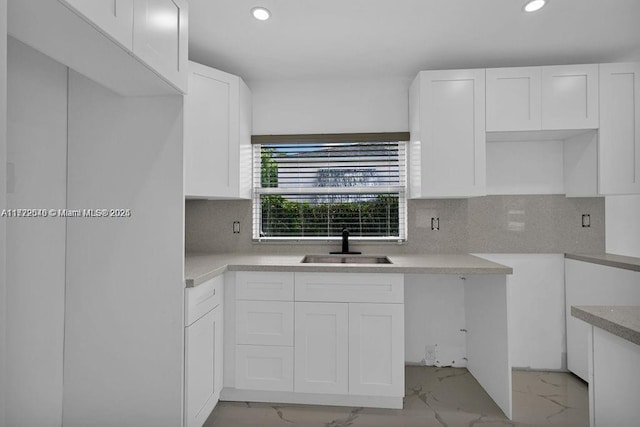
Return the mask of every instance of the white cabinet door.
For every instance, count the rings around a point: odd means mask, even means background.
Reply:
[[[188,4],[186,0],[134,0],[134,33],[133,51],[139,58],[183,92],[187,92],[188,62]]]
[[[58,0],[70,7],[105,33],[130,51],[133,51],[133,0]]]
[[[541,129],[541,67],[523,67],[521,68],[502,68],[486,70],[486,131],[528,131]]]
[[[361,395],[394,396],[400,397],[404,396],[404,306],[400,304],[362,304],[354,303],[349,305],[349,394]]]
[[[589,348],[590,362],[589,404],[590,408],[590,425],[599,427],[606,426],[636,426],[640,417],[640,405],[638,405],[638,396],[640,396],[640,346],[597,327],[589,326],[589,332],[592,336]]]
[[[582,65],[552,66],[542,67],[542,130],[571,129],[597,129],[599,124],[598,65],[594,64]]]
[[[424,71],[419,73],[410,90],[410,198],[438,198],[467,197],[484,195],[486,178],[485,103],[485,70],[457,70],[455,71]]]
[[[213,198],[221,199],[251,198],[251,95],[249,89],[239,77],[189,61],[189,92],[184,98],[184,146],[185,196],[193,198]]]
[[[236,343],[241,344],[265,345],[280,346],[293,346],[294,316],[294,309],[293,302],[270,301],[236,301]]]
[[[293,347],[262,346],[244,345],[236,345],[236,387],[239,389],[272,391],[293,391]]]
[[[640,194],[640,63],[600,64],[600,109],[599,180],[600,194]]]
[[[587,354],[588,348],[587,337],[591,326],[571,315],[571,306],[590,305],[640,305],[640,272],[637,272],[569,259],[565,259],[566,310],[567,360],[568,369],[584,380],[588,382],[588,373]]]
[[[295,383],[294,390],[298,392],[344,394],[348,393],[348,360],[349,356],[348,339],[348,303],[310,303],[296,303],[295,312]]]
[[[222,386],[222,356],[223,352],[222,343],[223,334],[222,323],[222,308],[218,307],[208,313],[190,326],[185,329],[185,427],[198,427],[202,426],[217,403]]]

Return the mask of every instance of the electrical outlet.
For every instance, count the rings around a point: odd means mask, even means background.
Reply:
[[[434,231],[438,231],[439,229],[439,217],[432,217],[431,220],[431,229]]]
[[[238,221],[234,221],[233,224],[233,233],[235,234],[239,234],[240,232],[240,222]]]
[[[583,214],[582,217],[582,227],[588,228],[589,226],[590,228],[590,215],[588,214]]]

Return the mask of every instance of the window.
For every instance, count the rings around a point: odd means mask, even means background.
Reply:
[[[329,240],[341,238],[343,228],[349,228],[351,240],[386,240],[401,241],[406,240],[406,147],[407,133],[394,134],[305,135],[293,136],[258,136],[253,138],[253,239],[262,241],[285,240]]]

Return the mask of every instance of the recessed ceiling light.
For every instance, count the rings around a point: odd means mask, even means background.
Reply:
[[[271,14],[269,10],[263,7],[254,7],[251,11],[252,14],[255,19],[259,20],[264,21],[269,19]]]
[[[526,12],[535,12],[543,8],[548,2],[548,0],[530,0],[524,5],[523,10]]]

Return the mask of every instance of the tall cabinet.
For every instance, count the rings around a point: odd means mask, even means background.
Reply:
[[[148,425],[174,427],[183,425],[184,313],[184,215],[182,143],[183,100],[177,83],[139,58],[111,35],[112,29],[75,11],[64,1],[24,0],[10,2],[8,13],[12,75],[19,84],[11,84],[9,128],[13,182],[9,189],[15,202],[39,200],[38,207],[57,211],[31,222],[37,227],[24,228],[26,221],[12,228],[7,252],[11,254],[11,279],[7,296],[7,329],[12,353],[5,366],[13,375],[1,384],[11,395],[8,424],[33,426]],[[109,4],[118,7],[127,2],[94,0],[73,3],[94,16],[109,16]],[[47,245],[29,250],[29,244],[45,238]],[[56,209],[73,211],[68,219]],[[34,280],[34,274],[45,274],[45,280]],[[105,209],[110,217],[105,217],[96,208]]]
[[[486,172],[485,141],[485,69],[473,69],[471,70],[425,71],[419,73],[410,88],[410,130],[411,134],[410,149],[410,198],[442,198],[480,196],[485,193]]]
[[[599,186],[601,194],[640,194],[640,63],[633,63],[600,64],[600,133],[599,156]]]

